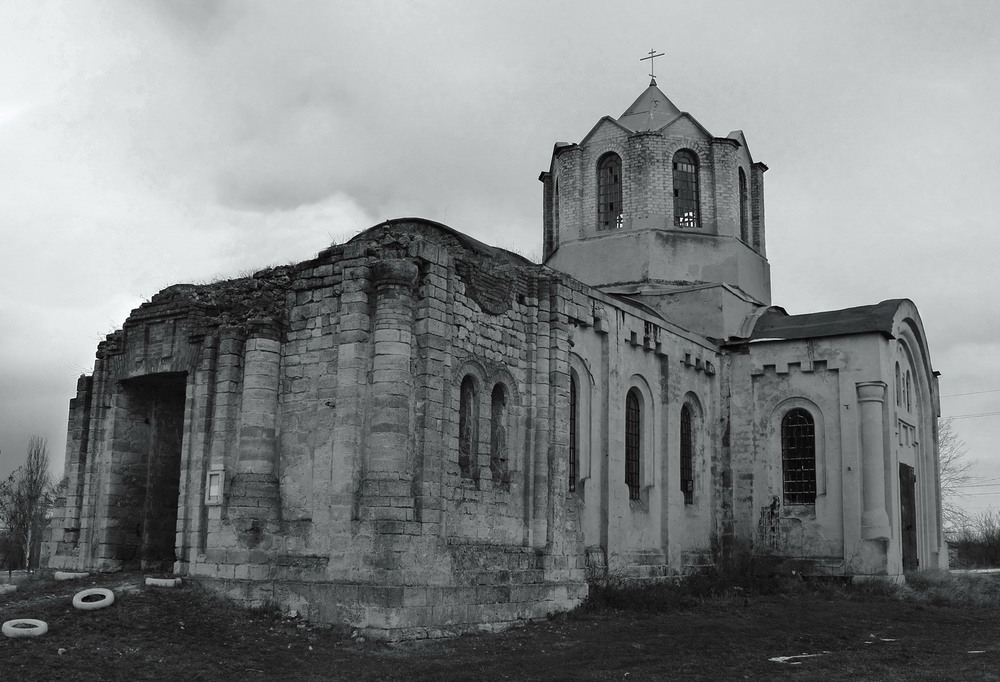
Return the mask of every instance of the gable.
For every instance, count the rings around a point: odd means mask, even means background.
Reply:
[[[605,115],[588,133],[578,145],[583,146],[591,141],[626,137],[632,132],[610,117]]]
[[[734,130],[727,135],[727,139],[734,140],[739,143],[750,165],[753,165],[753,159],[745,136],[742,130]]]
[[[708,139],[714,137],[699,122],[686,112],[682,112],[673,120],[661,128],[658,132],[666,137],[682,137]]]

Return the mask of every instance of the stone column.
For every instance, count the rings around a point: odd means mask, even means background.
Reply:
[[[890,535],[889,518],[886,510],[885,489],[885,461],[883,403],[886,391],[886,384],[880,381],[856,383],[860,413],[863,505],[862,522],[862,539],[888,539]]]
[[[229,513],[241,542],[251,548],[258,546],[267,521],[277,521],[280,506],[278,481],[276,475],[277,437],[280,355],[280,331],[273,320],[251,320],[245,347],[241,410],[238,435],[238,462],[229,497]]]
[[[239,431],[239,456],[238,473],[249,473],[263,475],[273,475],[275,470],[276,436],[280,355],[280,343],[276,328],[266,320],[254,320],[245,345],[242,402]]]
[[[59,554],[71,552],[78,545],[81,513],[84,503],[84,492],[88,454],[91,449],[89,441],[91,411],[93,396],[93,376],[81,376],[78,381],[76,397],[70,401],[69,433],[66,449],[66,469],[67,483],[64,524],[65,534],[61,538],[53,537],[59,544]]]
[[[204,487],[210,454],[218,338],[213,335],[198,334],[189,337],[187,341],[193,345],[200,344],[199,361],[188,383],[186,401],[186,410],[191,416],[181,456],[181,469],[178,498],[177,537],[175,547],[178,559],[174,566],[175,573],[186,573],[190,563],[196,561],[204,522]]]
[[[376,291],[372,376],[371,430],[365,473],[366,502],[373,517],[378,520],[393,522],[413,521],[412,489],[413,466],[410,455],[411,405],[413,389],[413,374],[411,370],[411,353],[413,340],[414,310],[413,291],[418,275],[417,265],[409,259],[385,259],[374,264],[372,275]],[[402,526],[381,524],[380,532],[403,532]]]
[[[545,547],[549,539],[549,502],[550,498],[549,483],[550,447],[552,440],[550,413],[550,352],[551,338],[550,322],[552,318],[549,281],[542,279],[537,284],[538,320],[536,335],[536,348],[534,384],[531,389],[534,397],[534,425],[536,432],[533,451],[531,507],[531,545],[537,548]]]

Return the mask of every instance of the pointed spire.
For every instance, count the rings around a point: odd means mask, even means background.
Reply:
[[[670,122],[681,112],[657,86],[654,79],[649,86],[618,119],[618,123],[635,132],[641,132],[655,130]]]

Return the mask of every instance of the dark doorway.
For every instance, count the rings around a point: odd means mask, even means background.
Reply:
[[[120,463],[121,493],[114,504],[118,511],[117,556],[125,570],[172,571],[174,563],[185,405],[186,373],[164,373],[123,381],[120,397],[124,411],[116,421],[116,457]]]
[[[899,468],[900,490],[901,520],[902,562],[904,571],[913,571],[918,569],[919,563],[917,552],[917,534],[915,486],[916,478],[913,467],[900,463]]]

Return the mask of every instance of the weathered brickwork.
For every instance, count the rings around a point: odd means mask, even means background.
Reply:
[[[629,113],[643,102],[668,101],[653,84],[619,120],[604,116],[580,143],[556,145],[549,170],[539,176],[543,184],[544,254],[547,264],[597,288],[657,285],[657,293],[673,290],[689,311],[705,311],[703,292],[692,293],[692,287],[723,284],[744,295],[752,305],[770,304],[770,276],[765,254],[763,184],[765,165],[752,161],[743,133],[735,130],[726,137],[714,137],[688,113],[637,118]],[[675,218],[675,155],[682,151],[696,158],[697,214],[696,225],[678,225]],[[599,209],[598,167],[606,154],[616,154],[621,162],[620,186],[621,201],[615,227],[608,229],[601,221]],[[739,331],[731,323],[719,320],[692,326],[693,316],[684,317],[682,324],[709,337],[724,338]],[[722,316],[743,320],[749,309],[737,302],[740,312]],[[745,193],[741,195],[740,170],[745,174]],[[664,314],[674,303],[673,299],[658,309]]]
[[[507,624],[577,604],[586,593],[583,555],[576,524],[561,510],[565,481],[550,474],[559,446],[552,427],[556,386],[565,379],[565,334],[557,334],[559,285],[553,273],[428,222],[387,224],[305,263],[240,281],[168,288],[131,315],[124,328],[101,345],[94,377],[82,379],[71,407],[70,488],[50,544],[51,564],[108,570],[158,567],[161,555],[173,571],[209,581],[253,601],[276,600],[320,620],[344,620],[383,637],[424,636]],[[459,470],[459,387],[464,377],[474,376],[478,389],[476,458],[467,477]]]
[[[342,623],[384,639],[435,637],[503,627],[581,604],[592,578],[663,579],[718,565],[898,579],[906,569],[943,567],[936,437],[937,385],[919,316],[909,300],[794,317],[771,305],[763,226],[762,165],[752,160],[741,132],[714,139],[689,114],[633,111],[640,103],[666,100],[653,85],[621,119],[642,124],[636,131],[605,117],[579,145],[558,145],[543,180],[545,266],[479,242],[442,225],[416,218],[387,221],[305,262],[213,284],[172,286],[132,312],[122,328],[99,343],[93,376],[81,377],[69,409],[65,496],[58,500],[45,553],[54,569],[174,571],[251,604],[276,603],[317,622]],[[699,227],[674,226],[672,158],[681,149],[698,155]],[[597,160],[610,151],[622,157],[622,221],[620,229],[597,231]],[[740,228],[740,169],[747,178],[748,244]],[[918,500],[916,530],[900,516],[904,495]]]

